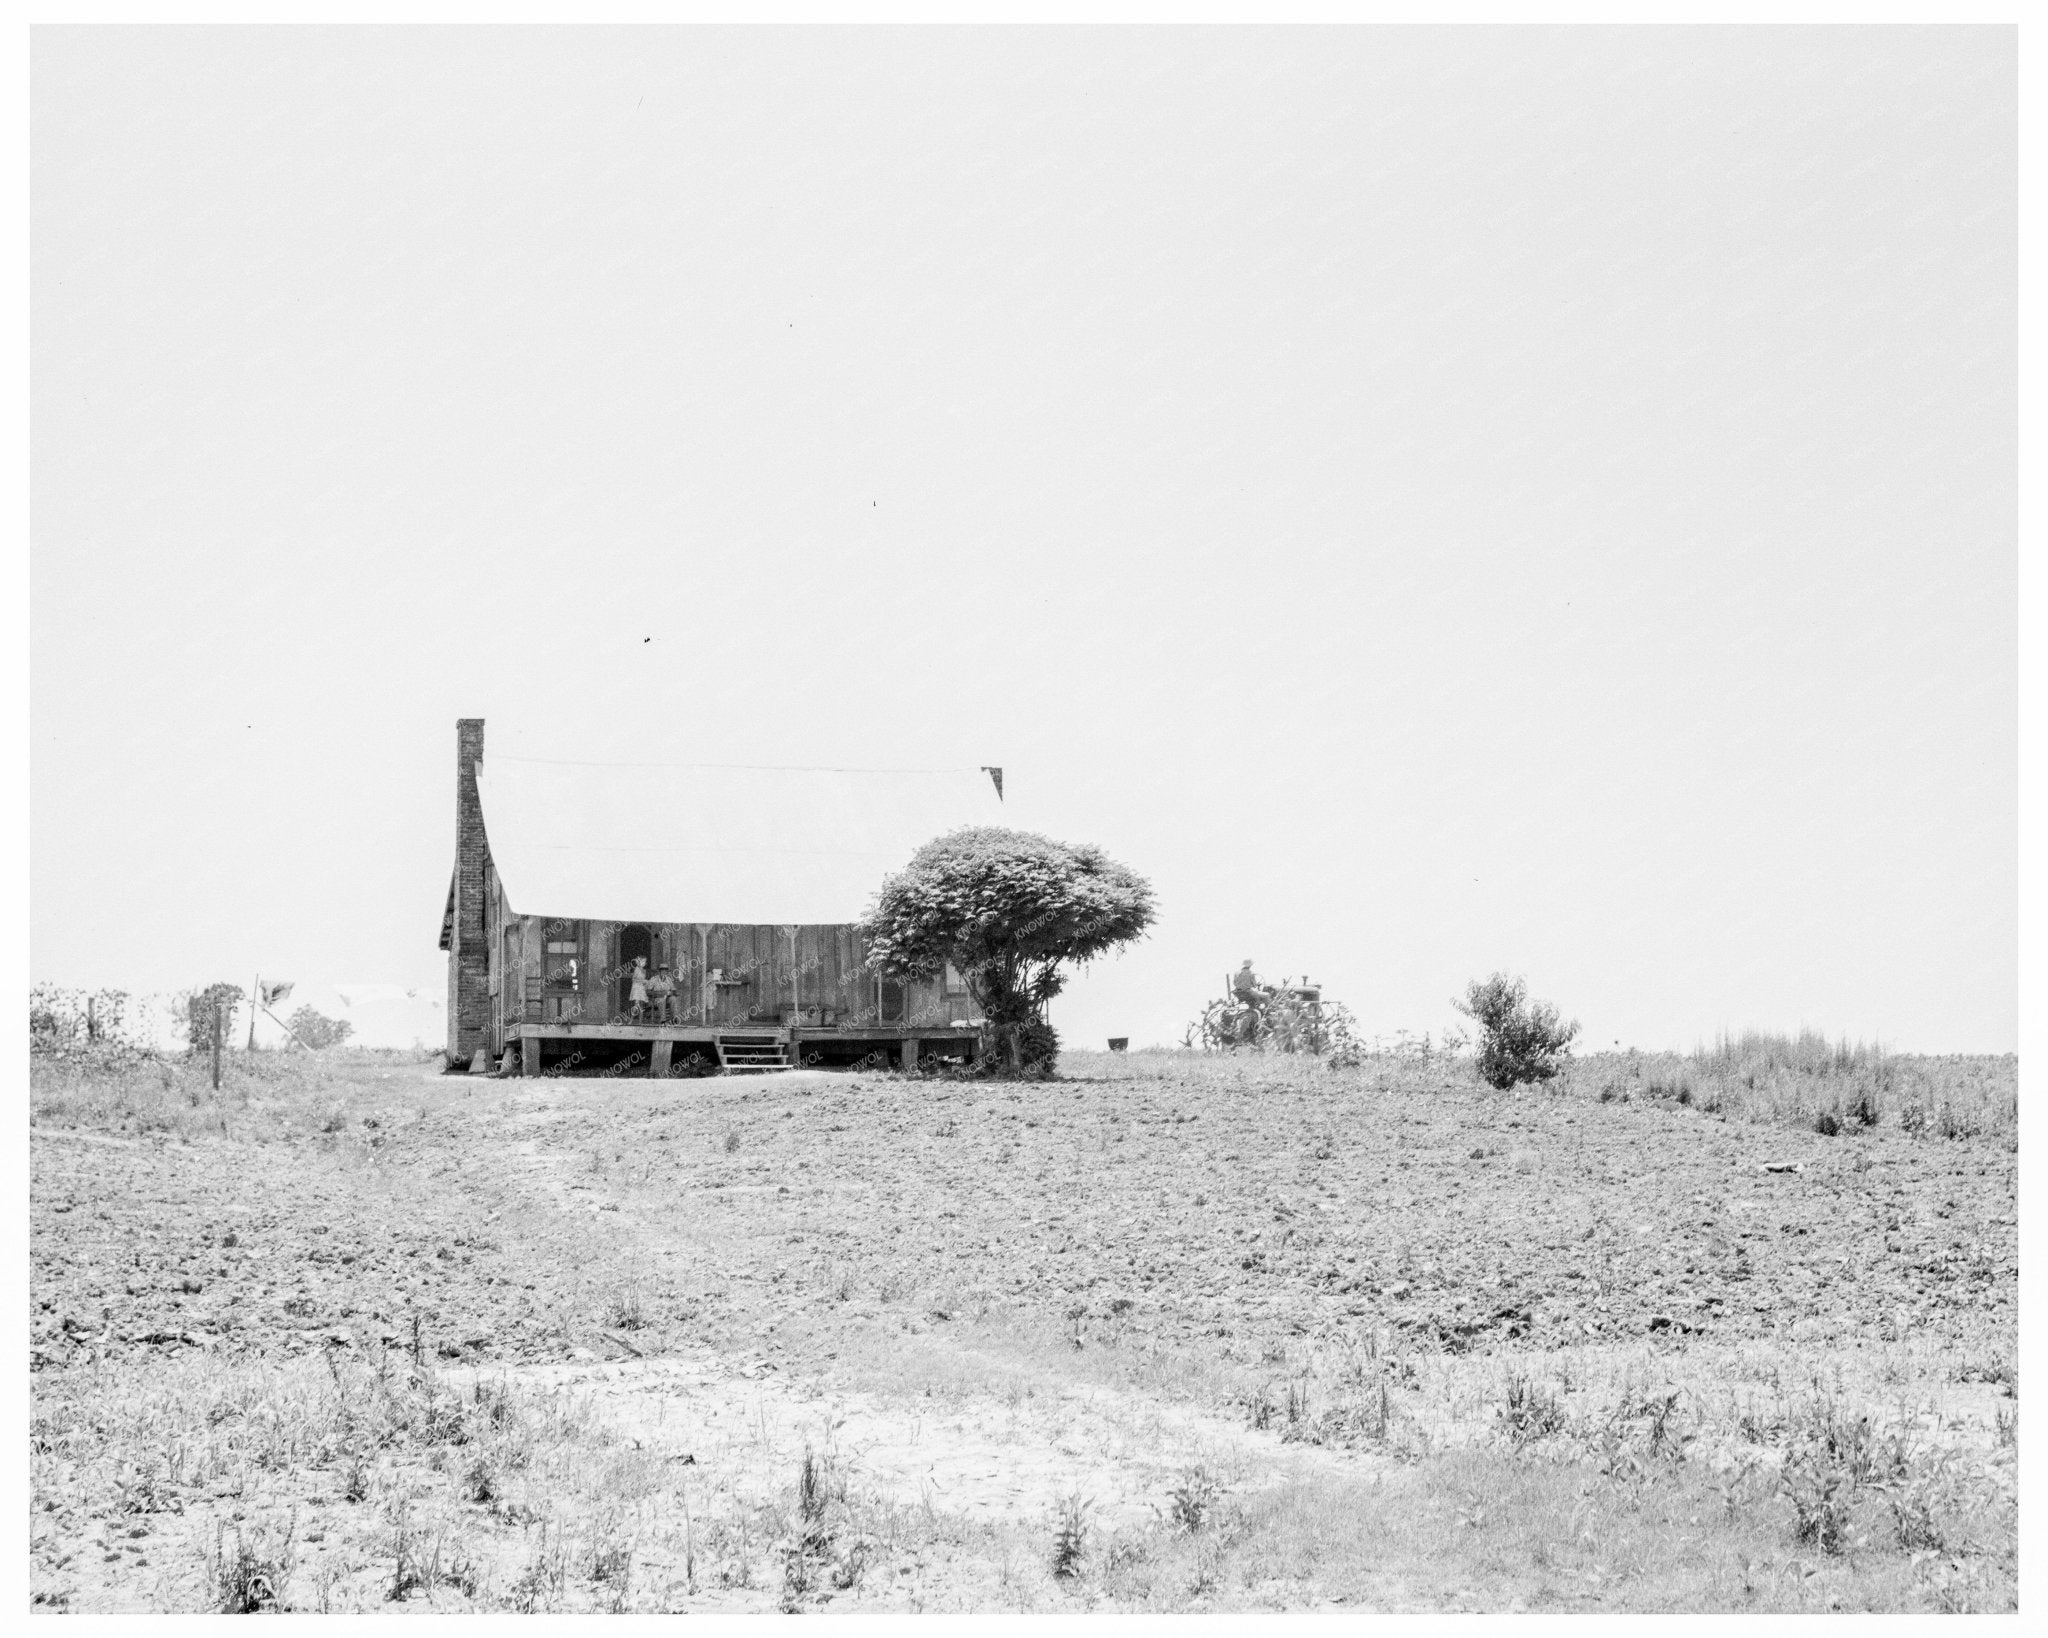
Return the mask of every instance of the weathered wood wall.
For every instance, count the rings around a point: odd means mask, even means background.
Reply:
[[[676,972],[678,1021],[691,1024],[738,1025],[779,1022],[785,1008],[800,1000],[805,1026],[823,1028],[828,1011],[835,1026],[946,1025],[975,1018],[970,996],[940,979],[885,986],[864,968],[865,945],[849,925],[808,925],[797,928],[794,948],[787,928],[772,925],[623,923],[607,921],[554,922],[511,913],[493,882],[490,930],[501,973],[494,981],[493,1016],[500,1033],[517,1022],[626,1022],[628,981],[623,949],[629,928],[645,929],[651,970],[665,962]],[[545,982],[545,945],[552,925],[558,938],[571,926],[580,949],[575,990]],[[713,970],[722,974],[723,982],[706,982]]]

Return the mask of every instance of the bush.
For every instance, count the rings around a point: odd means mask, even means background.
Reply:
[[[1555,1004],[1528,1001],[1525,980],[1498,972],[1487,979],[1470,983],[1464,1001],[1453,1000],[1453,1006],[1478,1024],[1480,1035],[1477,1063],[1480,1074],[1490,1085],[1502,1090],[1520,1083],[1552,1080],[1562,1068],[1579,1028],[1577,1022],[1561,1023]]]
[[[1056,1065],[1060,1043],[1057,1030],[1042,1017],[1025,1021],[1017,1027],[1015,1038],[1019,1066],[1027,1074],[1050,1074]]]
[[[346,1020],[336,1020],[328,1018],[308,1005],[303,1005],[292,1014],[288,1024],[289,1031],[307,1046],[318,1049],[342,1044],[352,1032],[352,1023]]]
[[[214,1038],[215,1020],[218,1016],[221,1044],[225,1047],[232,1044],[236,1014],[241,998],[240,986],[230,983],[219,982],[192,992],[186,1004],[188,1042],[194,1054],[210,1055]]]

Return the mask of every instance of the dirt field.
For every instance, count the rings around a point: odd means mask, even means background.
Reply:
[[[1284,1607],[1638,1609],[2012,1608],[2016,1582],[2016,1151],[2010,1121],[1849,1122],[1837,1135],[1614,1087],[1641,1066],[1596,1059],[1558,1090],[1493,1093],[1460,1067],[1376,1059],[1360,1071],[1166,1054],[1069,1055],[1062,1080],[1015,1085],[804,1073],[761,1079],[472,1081],[396,1055],[237,1059],[219,1096],[181,1066],[36,1067],[32,1133],[32,1596],[56,1608],[987,1609]],[[1922,1068],[1994,1110],[2017,1097],[2009,1058]]]

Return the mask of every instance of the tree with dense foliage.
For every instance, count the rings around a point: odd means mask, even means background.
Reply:
[[[1000,1043],[1013,1071],[1051,1063],[1058,1041],[1045,1017],[1046,1004],[1066,985],[1066,967],[1111,952],[1139,938],[1154,921],[1154,895],[1148,882],[1092,845],[1063,843],[1038,835],[991,827],[970,827],[940,837],[920,848],[903,871],[887,878],[860,929],[869,946],[868,966],[885,977],[930,978],[951,962],[982,1011],[987,1043]]]
[[[1548,1081],[1559,1073],[1580,1027],[1577,1022],[1561,1023],[1554,1003],[1528,1001],[1525,980],[1497,972],[1486,980],[1470,982],[1465,999],[1451,1003],[1458,1011],[1474,1019],[1480,1030],[1477,1065],[1482,1078],[1502,1091],[1520,1082]]]

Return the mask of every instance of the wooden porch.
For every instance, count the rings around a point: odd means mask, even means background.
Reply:
[[[566,1020],[547,1023],[519,1023],[506,1027],[506,1056],[515,1056],[519,1075],[543,1075],[543,1054],[556,1056],[558,1074],[562,1047],[573,1062],[577,1043],[636,1046],[644,1050],[644,1078],[669,1078],[679,1045],[717,1059],[720,1073],[782,1070],[799,1067],[829,1047],[832,1057],[843,1059],[850,1048],[883,1055],[904,1070],[915,1068],[921,1056],[971,1056],[978,1047],[978,1031],[894,1026],[813,1026],[598,1023]]]

